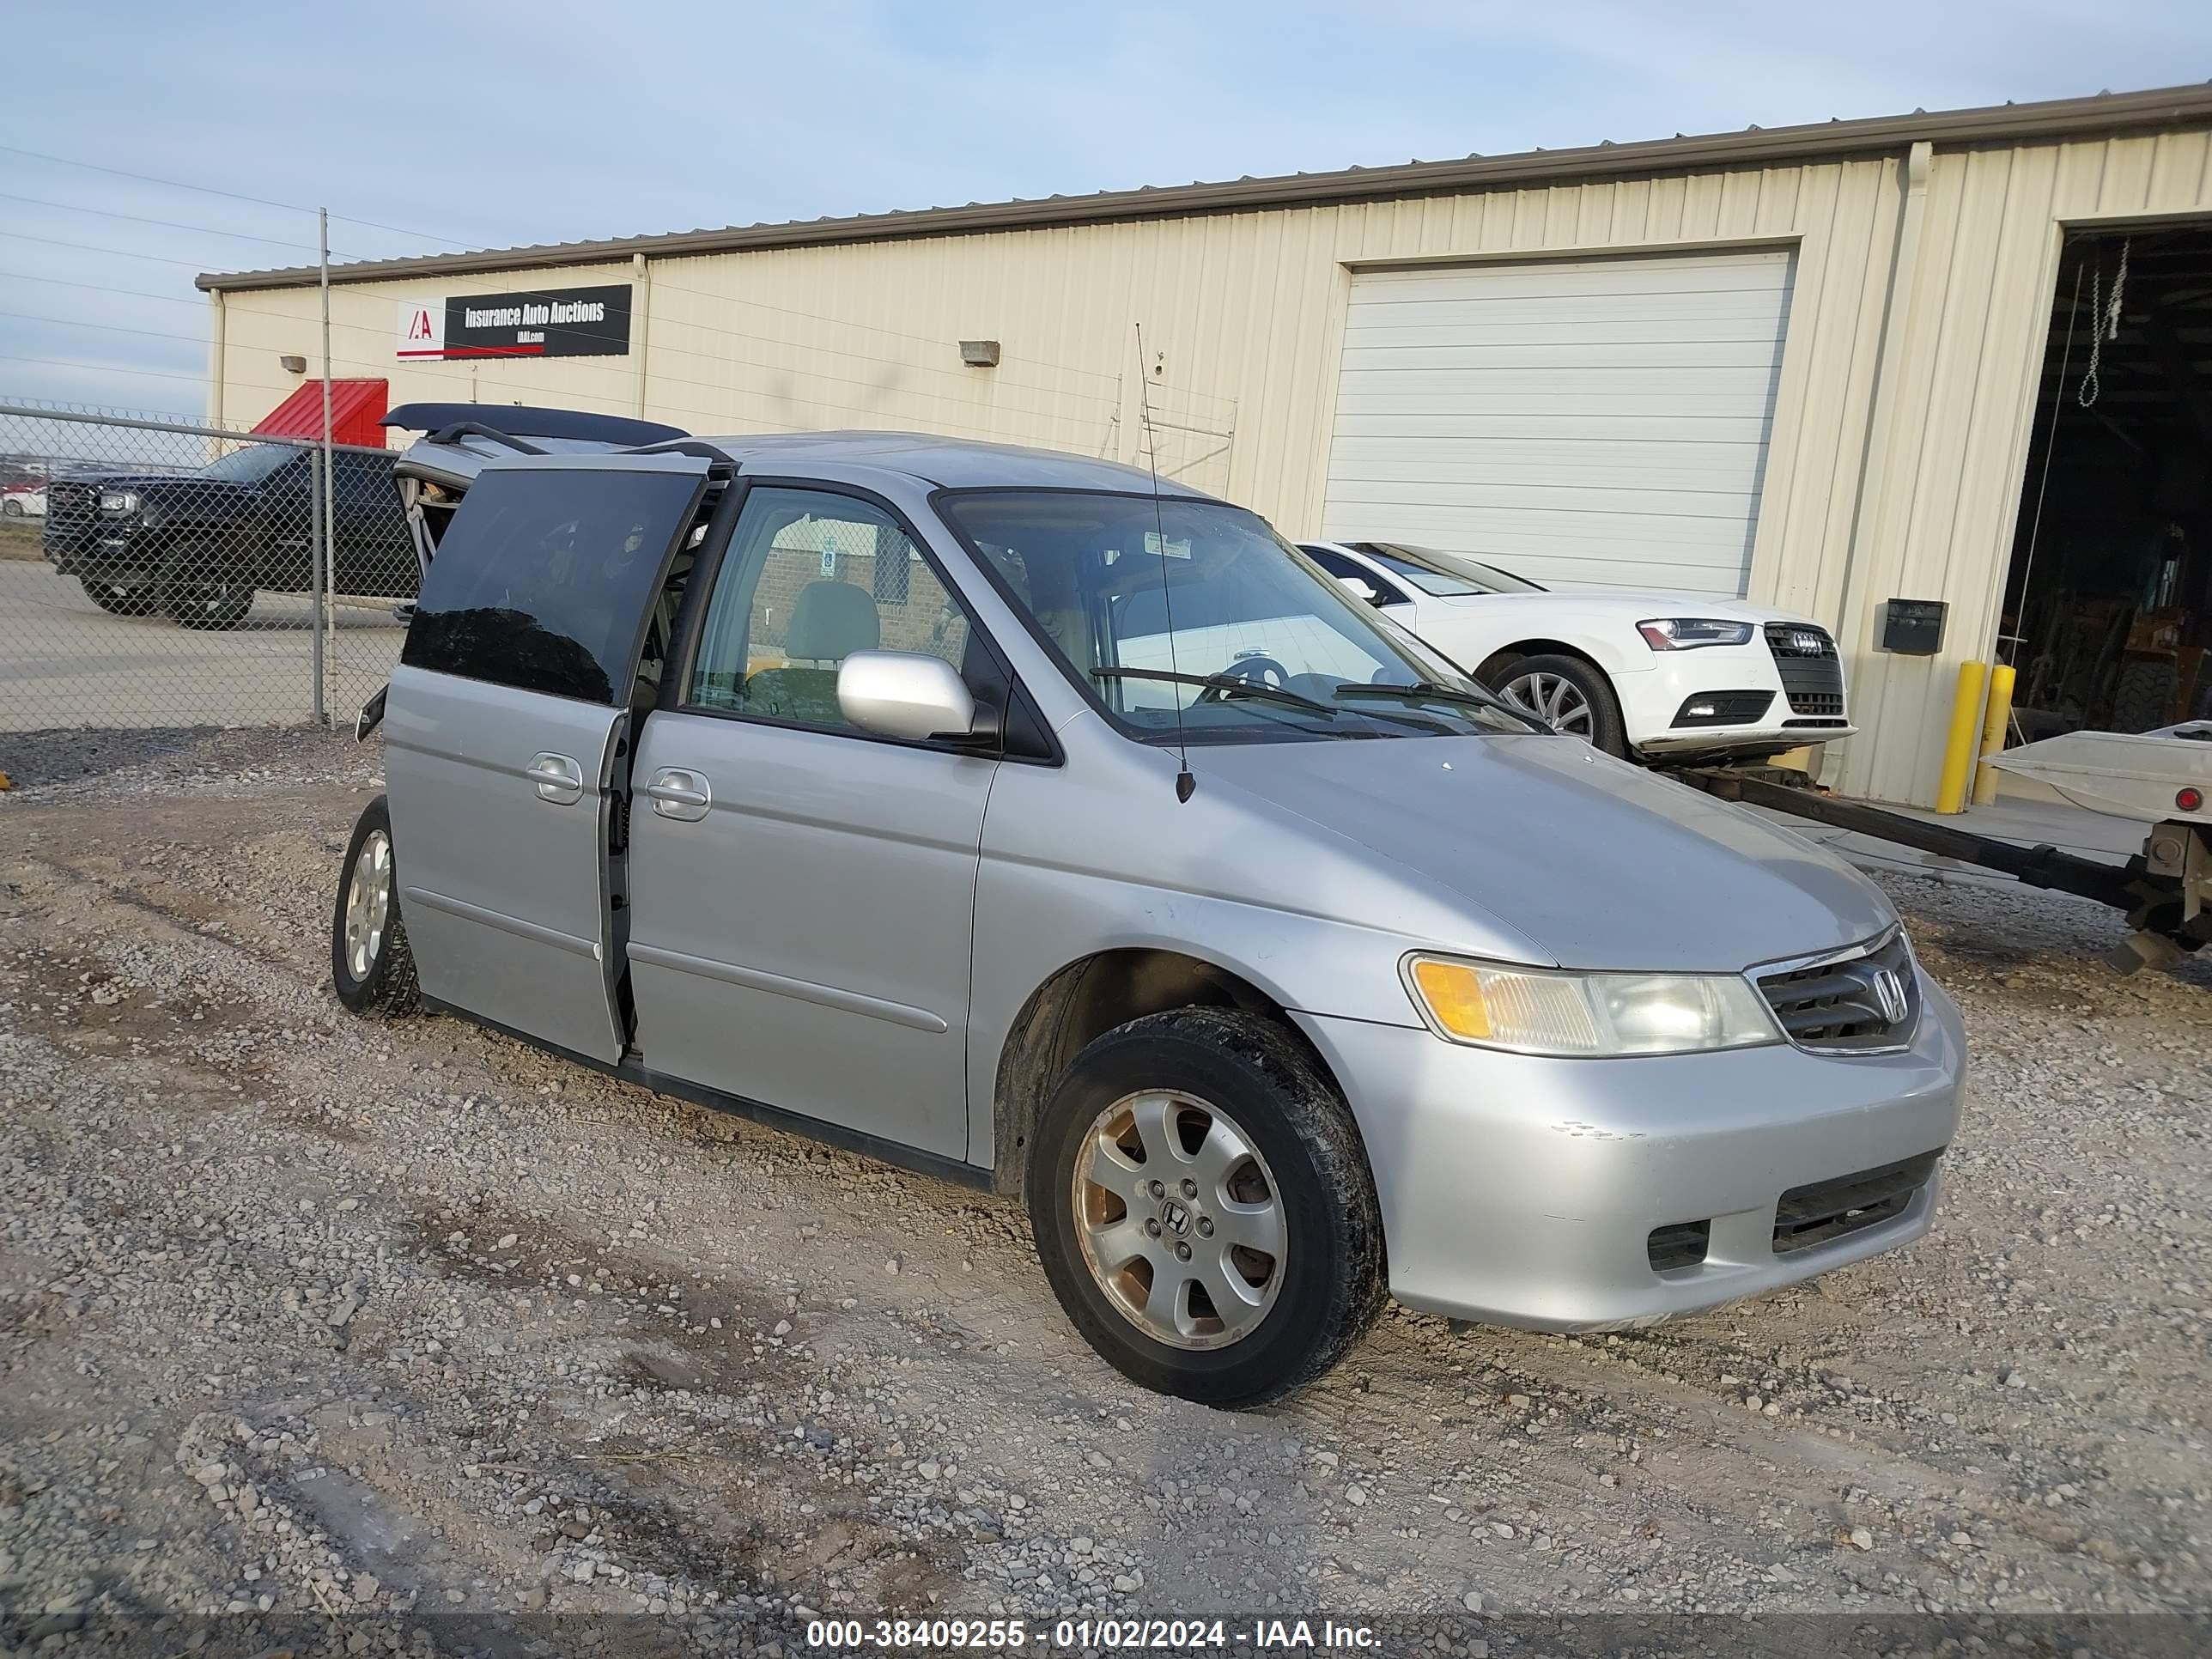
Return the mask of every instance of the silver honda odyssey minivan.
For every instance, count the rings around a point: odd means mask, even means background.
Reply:
[[[386,732],[387,792],[362,814],[341,874],[331,945],[337,994],[364,1014],[441,1008],[654,1089],[1025,1200],[1046,1276],[1075,1327],[1107,1361],[1146,1386],[1225,1407],[1262,1402],[1322,1372],[1354,1343],[1383,1298],[1481,1322],[1565,1331],[1631,1328],[1773,1288],[1909,1241],[1929,1227],[1964,1080],[1961,1027],[1879,890],[1830,854],[1759,817],[1534,725],[1325,575],[1252,513],[1115,464],[1018,448],[868,432],[711,439],[562,411],[413,405],[389,419],[427,433],[398,466],[424,578],[398,669],[362,720]]]

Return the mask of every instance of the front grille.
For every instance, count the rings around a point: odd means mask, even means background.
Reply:
[[[1825,630],[1808,623],[1768,623],[1763,631],[1777,667],[1790,710],[1796,714],[1820,718],[1842,718],[1844,709],[1843,672],[1836,645]]]
[[[1767,691],[1743,690],[1696,695],[1686,699],[1671,722],[1674,728],[1693,727],[1753,723],[1761,719],[1771,704],[1774,694]]]
[[[75,528],[91,526],[98,522],[98,487],[86,483],[54,481],[48,484],[48,518],[50,525]]]
[[[1833,729],[1844,727],[1849,724],[1844,718],[1791,718],[1781,722],[1785,728]]]
[[[1761,975],[1757,982],[1787,1036],[1802,1047],[1825,1051],[1852,1052],[1896,1048],[1909,1041],[1920,1012],[1920,994],[1909,947],[1901,930],[1893,932],[1875,948],[1842,959],[1828,959]]]
[[[1792,711],[1797,715],[1841,723],[1844,702],[1843,693],[1801,690],[1788,693]]]
[[[1699,1266],[1705,1261],[1709,1249],[1711,1222],[1708,1219],[1668,1224],[1653,1230],[1647,1239],[1647,1256],[1653,1272],[1665,1272]]]
[[[100,528],[97,485],[56,481],[48,483],[48,508],[41,534],[42,550],[48,557],[67,568],[70,561],[91,552],[96,547]]]
[[[1772,1238],[1773,1251],[1779,1255],[1810,1248],[1880,1224],[1901,1214],[1933,1176],[1942,1148],[1832,1180],[1796,1187],[1785,1193],[1778,1202]]]

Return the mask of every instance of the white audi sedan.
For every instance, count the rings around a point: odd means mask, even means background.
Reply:
[[[1761,758],[1852,733],[1838,647],[1826,629],[1780,611],[1738,601],[1677,592],[1627,590],[1555,592],[1461,555],[1391,542],[1302,542],[1301,549],[1344,586],[1522,708],[1616,756],[1669,763]]]

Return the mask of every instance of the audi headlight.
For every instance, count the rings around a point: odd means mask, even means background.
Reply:
[[[1691,617],[1649,620],[1638,623],[1638,630],[1650,649],[1656,651],[1690,649],[1702,647],[1743,645],[1752,639],[1756,627],[1754,623],[1719,619]]]
[[[105,491],[100,495],[99,506],[102,512],[118,514],[128,514],[136,512],[140,503],[140,497],[135,490]]]
[[[1433,1029],[1449,1041],[1525,1054],[1565,1057],[1603,1057],[1704,1052],[1778,1042],[1783,1037],[1761,996],[1744,977],[1734,975],[1576,973],[1415,954],[1406,960],[1405,976],[1409,992]]]

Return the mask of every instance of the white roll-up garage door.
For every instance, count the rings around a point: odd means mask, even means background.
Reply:
[[[1658,586],[1734,596],[1745,592],[1790,293],[1791,255],[1762,251],[1355,272],[1343,352],[1322,534],[1332,539],[1402,541],[1466,552],[1551,586]]]

